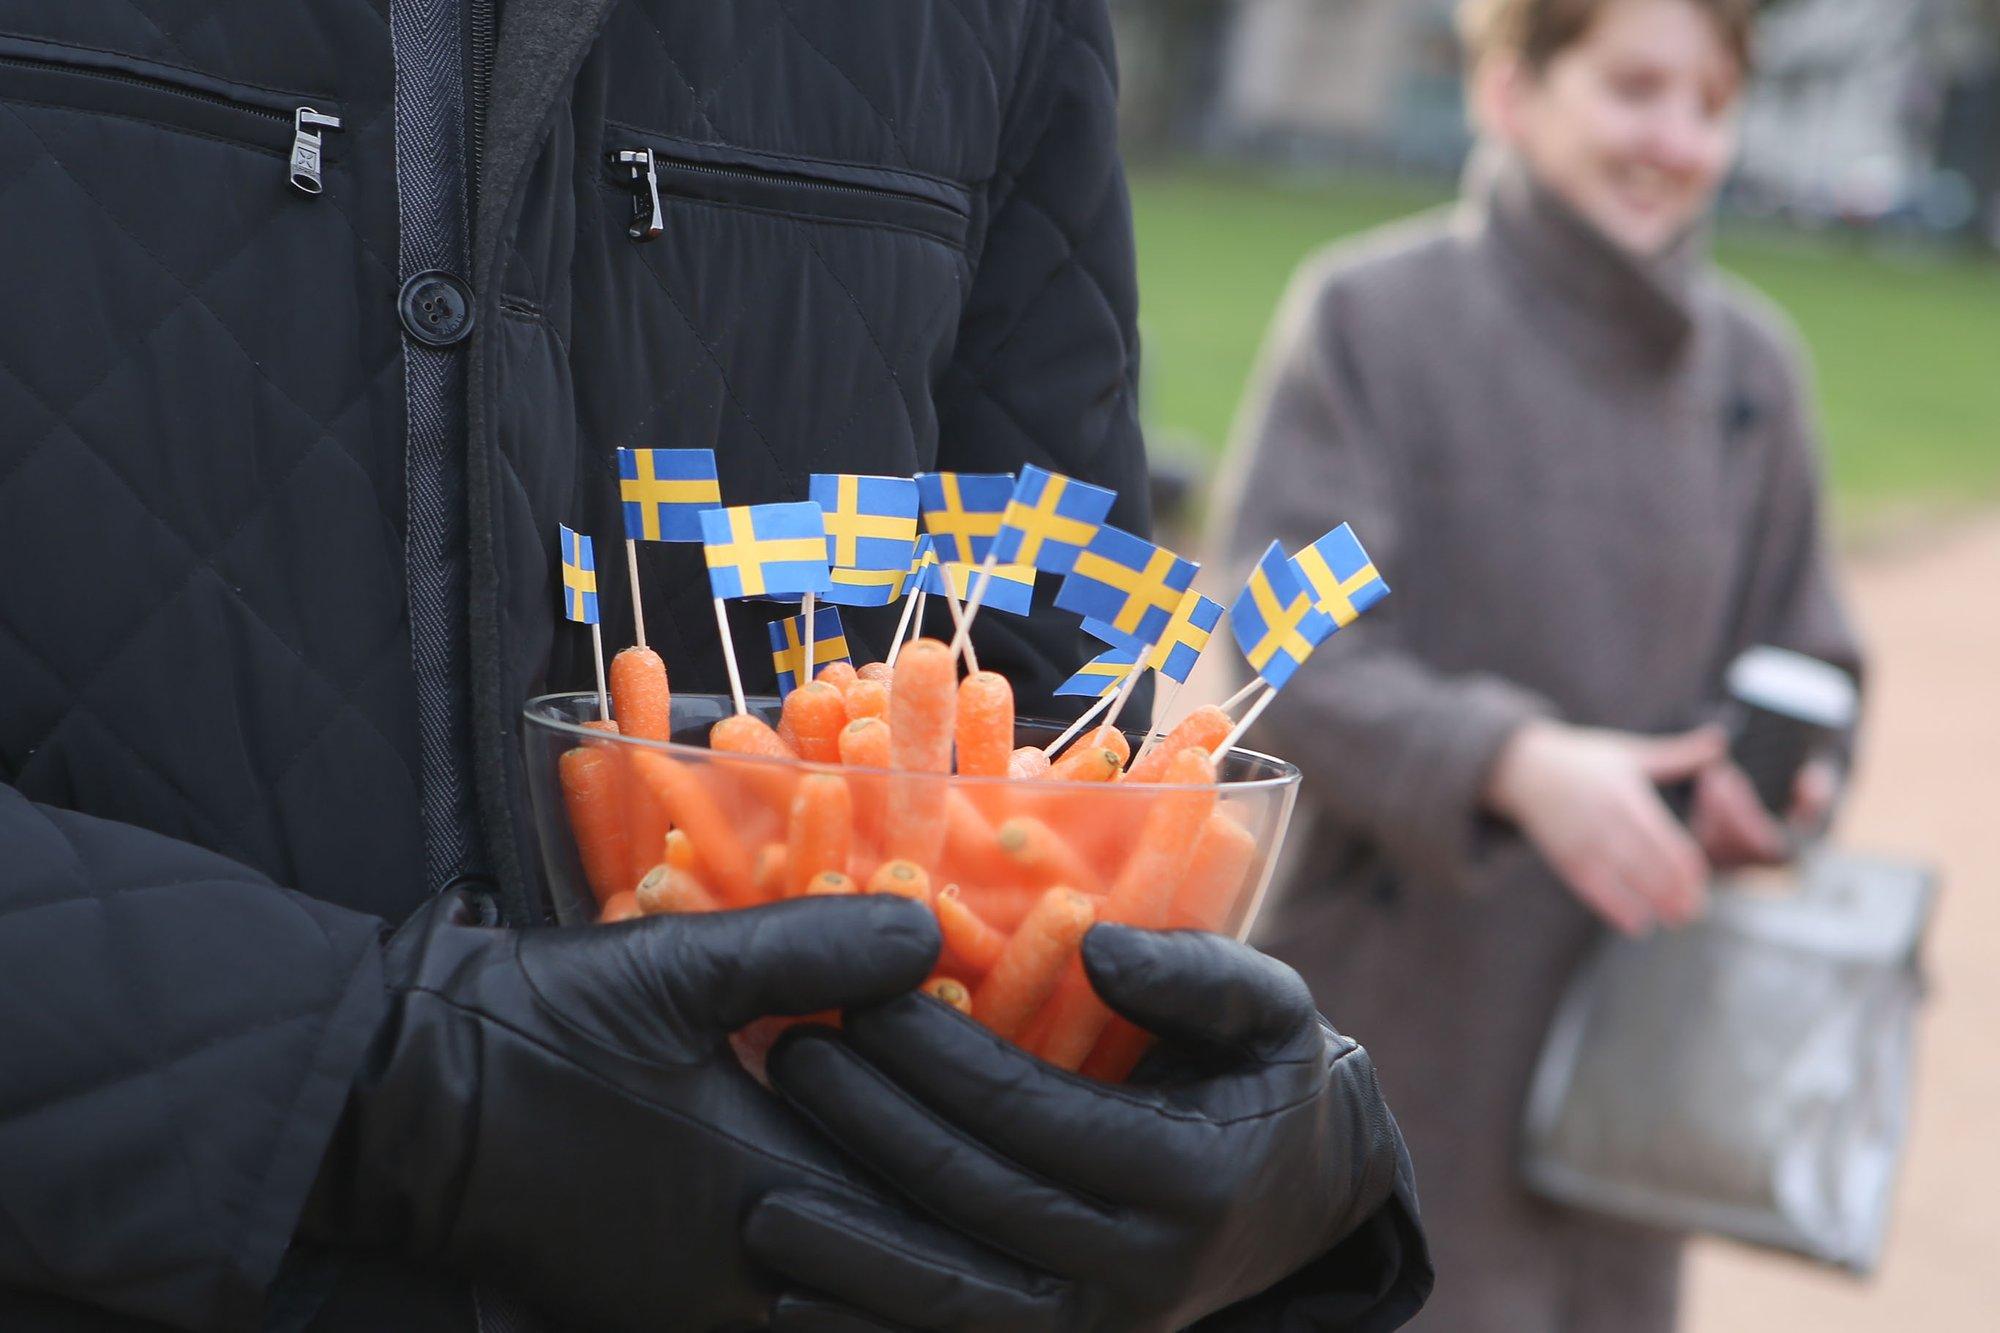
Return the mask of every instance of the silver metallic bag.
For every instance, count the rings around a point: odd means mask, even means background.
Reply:
[[[1918,953],[1935,899],[1934,877],[1923,867],[1820,850],[1800,861],[1789,892],[1721,884],[1703,922],[1643,941],[1611,940],[1586,962],[1558,1007],[1532,1083],[1525,1115],[1524,1171],[1531,1188],[1563,1203],[1669,1229],[1706,1232],[1783,1250],[1865,1274],[1880,1258],[1906,1130],[1913,1074],[1914,1026],[1924,993]]]

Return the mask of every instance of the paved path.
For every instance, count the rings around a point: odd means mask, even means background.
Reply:
[[[1916,854],[1942,866],[1946,886],[1929,953],[1936,993],[1922,1036],[1914,1136],[1886,1262],[1872,1281],[1863,1283],[1721,1243],[1702,1243],[1692,1265],[1685,1329],[1690,1333],[1763,1333],[1792,1329],[1826,1333],[2000,1329],[2000,520],[1988,519],[1904,553],[1857,560],[1848,585],[1876,664],[1861,773],[1842,836],[1857,848]]]

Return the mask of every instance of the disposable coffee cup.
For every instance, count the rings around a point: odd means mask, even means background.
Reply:
[[[1725,682],[1730,699],[1730,757],[1748,775],[1764,807],[1780,820],[1790,812],[1798,773],[1810,760],[1830,752],[1855,721],[1859,696],[1853,678],[1838,667],[1799,653],[1761,645],[1746,651],[1730,666]]]

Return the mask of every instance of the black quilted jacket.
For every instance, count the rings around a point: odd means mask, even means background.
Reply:
[[[712,445],[732,499],[802,499],[809,471],[1011,470],[1030,460],[1120,489],[1122,526],[1147,524],[1133,396],[1135,295],[1127,202],[1113,144],[1114,82],[1102,0],[513,0],[496,16],[492,0],[0,0],[0,778],[0,1328],[243,1327],[262,1320],[381,1330],[472,1326],[476,1303],[441,1275],[287,1257],[289,1237],[353,1068],[380,1015],[379,935],[447,882],[472,876],[518,921],[536,901],[515,715],[524,698],[587,680],[588,640],[557,620],[556,525],[567,521],[616,551],[615,448]],[[683,688],[719,688],[720,661],[697,553],[658,545],[643,552],[649,630]],[[979,650],[1035,699],[1085,656],[1063,621],[985,616]],[[623,577],[605,577],[606,641],[630,639]],[[856,612],[849,631],[874,656],[891,621]]]

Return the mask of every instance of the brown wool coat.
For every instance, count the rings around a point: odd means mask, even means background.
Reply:
[[[1662,261],[1642,265],[1617,251],[1516,167],[1503,165],[1456,210],[1336,248],[1301,271],[1275,325],[1221,506],[1233,565],[1244,568],[1274,536],[1293,550],[1341,520],[1352,521],[1394,594],[1319,650],[1266,716],[1263,739],[1307,774],[1290,881],[1260,932],[1260,943],[1304,971],[1330,1018],[1371,1048],[1414,1155],[1440,1280],[1420,1328],[1465,1333],[1670,1329],[1674,1316],[1679,1240],[1543,1204],[1520,1189],[1513,1166],[1519,1109],[1548,1016],[1573,966],[1600,929],[1518,837],[1480,812],[1478,794],[1504,738],[1534,714],[1643,732],[1675,731],[1713,714],[1726,661],[1751,642],[1789,646],[1859,671],[1859,653],[1830,585],[1818,518],[1817,454],[1797,350],[1767,306],[1717,276],[1693,239]]]

